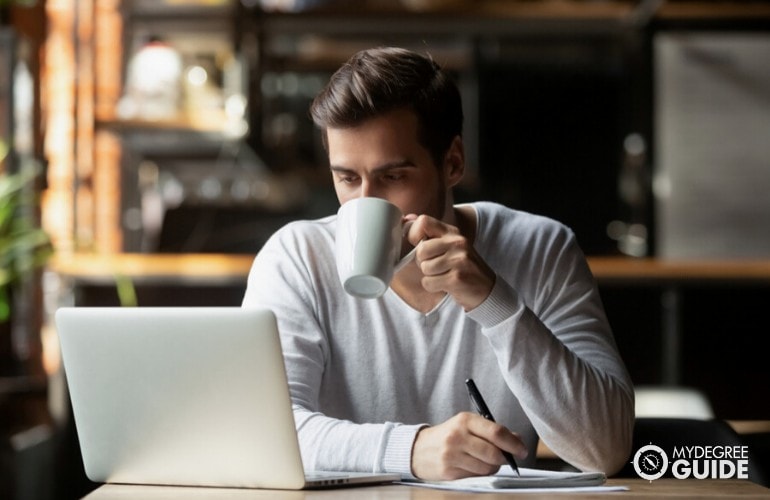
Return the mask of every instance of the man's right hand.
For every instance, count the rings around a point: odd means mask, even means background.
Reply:
[[[528,455],[526,447],[517,434],[513,433],[504,427],[473,413],[463,412],[438,425],[421,429],[417,435],[412,452],[412,472],[416,477],[426,480],[449,480],[472,476],[488,475],[493,474],[506,462],[500,450],[508,451],[518,458],[524,458]]]

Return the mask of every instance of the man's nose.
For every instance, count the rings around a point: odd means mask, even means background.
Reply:
[[[362,179],[360,197],[378,197],[376,188],[374,184],[366,179]]]

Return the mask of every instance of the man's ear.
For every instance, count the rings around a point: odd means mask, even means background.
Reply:
[[[460,182],[464,174],[465,165],[464,145],[461,136],[455,136],[444,158],[444,168],[446,187],[449,188],[453,187]]]

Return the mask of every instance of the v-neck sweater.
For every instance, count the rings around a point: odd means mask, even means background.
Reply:
[[[334,250],[336,215],[312,221],[293,221],[276,232],[258,253],[249,276],[243,307],[269,307],[277,316],[302,457],[306,470],[334,470],[391,472],[411,476],[411,452],[417,432],[424,426],[442,423],[459,412],[472,410],[463,380],[473,377],[497,421],[520,435],[530,451],[522,466],[533,466],[538,437],[563,459],[582,470],[617,471],[629,457],[634,415],[633,386],[617,349],[590,269],[572,231],[557,221],[487,202],[471,203],[477,215],[476,250],[497,275],[491,295],[480,305],[467,313],[448,296],[426,314],[413,309],[390,289],[379,299],[358,299],[345,293],[337,275]]]

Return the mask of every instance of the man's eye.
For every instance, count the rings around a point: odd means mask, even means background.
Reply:
[[[340,182],[344,183],[349,184],[356,182],[359,178],[355,176],[344,176],[339,178]]]
[[[400,173],[391,173],[393,174],[389,174],[385,175],[386,180],[391,181],[398,181],[402,180],[405,176],[404,174]]]

